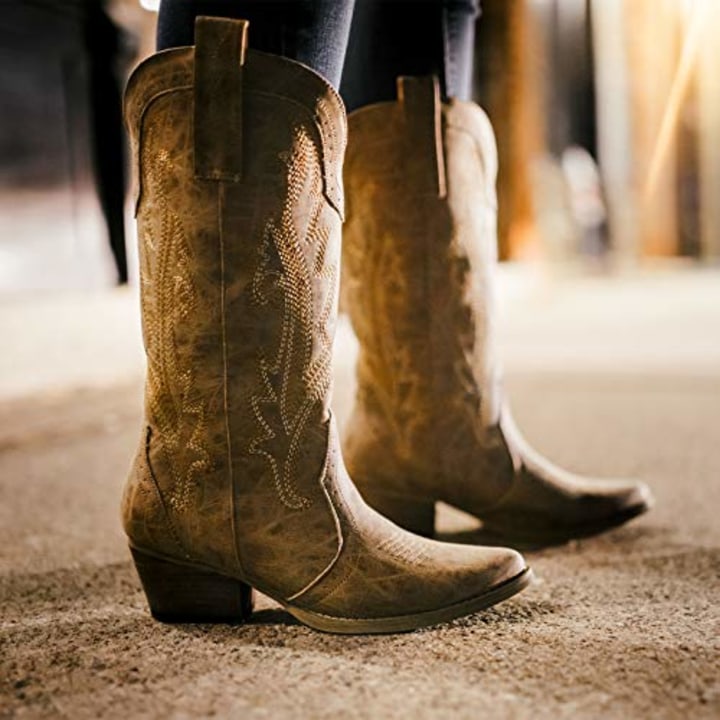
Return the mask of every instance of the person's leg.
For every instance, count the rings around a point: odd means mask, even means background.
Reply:
[[[479,6],[480,0],[444,0],[443,5],[444,74],[445,96],[467,101],[472,98],[473,67],[476,19],[479,12]]]
[[[121,89],[116,67],[120,51],[121,36],[119,31],[100,4],[89,4],[85,38],[92,59],[89,70],[89,87],[92,106],[92,144],[94,161],[98,182],[98,196],[107,227],[110,244],[116,267],[118,284],[125,284],[128,280],[128,271],[125,240],[124,206],[125,192],[125,177],[122,122]]]
[[[476,18],[479,10],[479,0],[357,0],[341,88],[342,94],[349,111],[376,102],[395,100],[396,94],[396,79],[400,76],[436,75],[440,79],[443,96],[469,101],[471,95],[474,36]]]
[[[211,16],[246,19],[251,26],[250,42],[253,49],[283,56],[302,63],[319,73],[337,89],[340,81],[355,0],[162,0],[157,26],[157,50],[193,45],[194,22],[197,16]]]

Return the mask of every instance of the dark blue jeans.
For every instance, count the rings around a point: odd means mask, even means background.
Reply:
[[[244,18],[250,20],[250,46],[260,50],[285,56],[303,63],[317,71],[341,91],[349,110],[374,102],[395,99],[396,77],[403,75],[439,75],[445,96],[469,99],[471,93],[475,19],[478,12],[478,0],[162,0],[158,24],[157,49],[193,44],[193,23],[197,14]]]
[[[394,99],[396,95],[396,78],[402,75],[438,75],[444,96],[467,100],[471,98],[475,24],[478,8],[478,0],[356,0],[356,6],[343,74],[341,90],[349,111],[374,102]]]

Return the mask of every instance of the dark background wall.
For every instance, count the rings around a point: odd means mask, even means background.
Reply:
[[[114,257],[118,278],[122,283],[127,277],[123,216],[123,199],[125,179],[120,101],[120,69],[130,54],[131,46],[123,41],[125,37],[105,13],[104,4],[95,0],[3,0],[0,4],[0,96],[2,103],[2,121],[0,125],[0,191],[10,191],[14,196],[24,190],[37,194],[44,190],[69,188],[73,205],[84,192],[94,194],[102,214],[108,235],[95,241],[109,243]]]

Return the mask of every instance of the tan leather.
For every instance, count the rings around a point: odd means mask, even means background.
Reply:
[[[558,469],[529,448],[515,428],[503,400],[495,340],[494,278],[496,262],[496,191],[497,155],[490,121],[476,104],[452,100],[442,105],[435,79],[429,78],[400,78],[398,101],[369,106],[353,113],[349,119],[349,142],[345,173],[348,207],[344,251],[344,301],[360,343],[357,398],[344,443],[349,470],[366,499],[388,516],[418,532],[432,533],[432,513],[422,506],[440,499],[471,513],[515,540],[525,532],[571,536],[603,528],[648,505],[648,488],[634,481],[590,481]],[[416,517],[404,502],[412,502],[417,509]]]
[[[343,202],[342,166],[346,135],[344,108],[335,91],[318,75],[298,63],[246,49],[246,26],[240,21],[199,18],[198,46],[156,53],[136,70],[127,88],[125,109],[136,169],[143,325],[147,355],[146,424],[122,504],[125,529],[134,548],[168,560],[200,566],[257,587],[314,627],[344,632],[406,629],[463,614],[457,603],[471,602],[526,573],[523,558],[512,550],[447,545],[412,536],[381,517],[364,503],[346,473],[330,409],[332,347],[336,315]],[[217,107],[201,109],[197,103],[218,100],[206,85],[208,81],[234,96],[227,118]]]

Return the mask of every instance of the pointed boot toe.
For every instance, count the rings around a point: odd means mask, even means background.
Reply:
[[[652,509],[655,503],[655,498],[648,484],[642,481],[628,478],[617,481],[616,492],[618,496],[618,510],[625,512],[634,512],[637,516]]]
[[[517,551],[504,547],[475,547],[482,552],[475,556],[471,556],[467,559],[475,567],[470,572],[467,582],[469,586],[473,588],[473,595],[491,592],[510,585],[520,578],[523,578],[523,583],[531,581],[533,577],[524,557]],[[482,573],[478,571],[480,567],[484,568]]]
[[[562,543],[574,538],[590,537],[623,524],[649,510],[653,503],[651,491],[646,484],[635,480],[586,478],[561,471],[538,473],[522,467],[514,480],[511,488],[499,502],[489,509],[479,512],[485,530],[490,532],[493,537],[507,542],[538,545]]]
[[[515,425],[508,409],[504,408],[501,423],[504,438],[517,468],[508,489],[496,503],[483,509],[478,508],[476,514],[482,519],[484,528],[495,536],[515,543],[544,544],[556,544],[575,538],[588,537],[621,525],[649,510],[653,503],[652,493],[646,483],[632,479],[589,478],[569,472],[553,464],[530,446]]]

